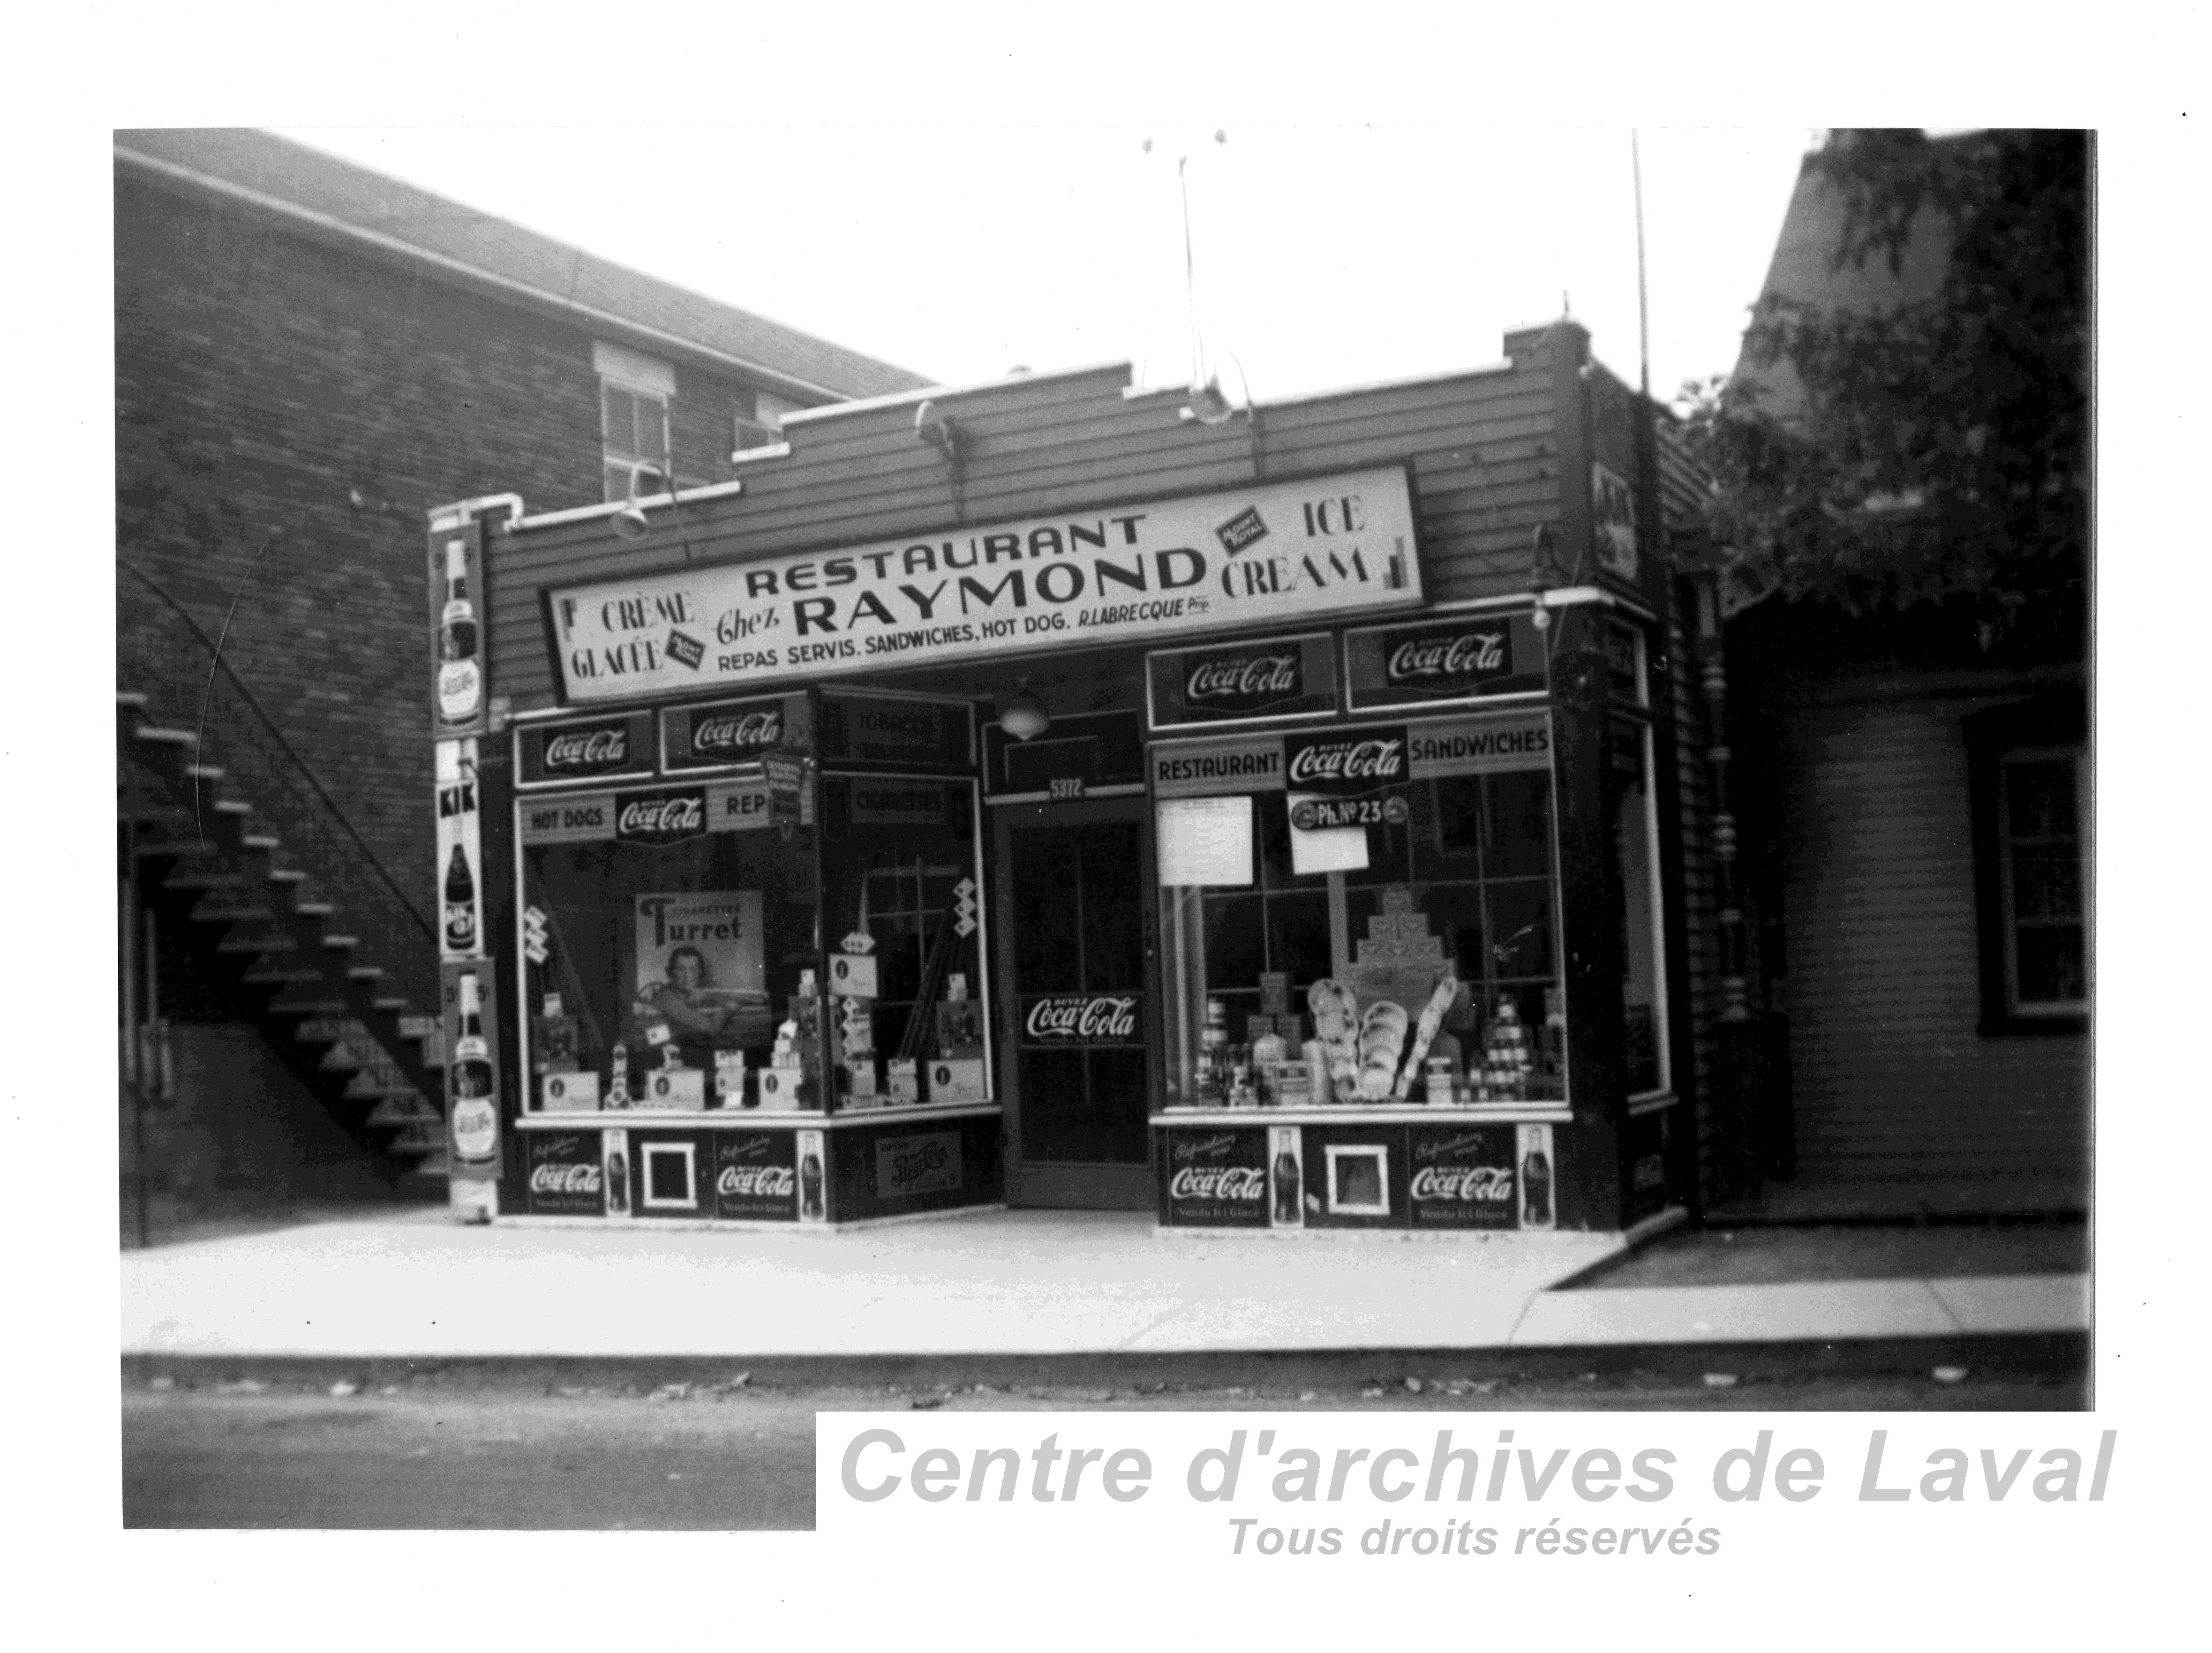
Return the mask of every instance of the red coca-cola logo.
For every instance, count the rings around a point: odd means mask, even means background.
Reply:
[[[1170,1197],[1176,1201],[1218,1200],[1242,1203],[1260,1203],[1266,1198],[1267,1181],[1265,1170],[1255,1167],[1188,1165],[1176,1171],[1170,1180]]]
[[[1137,1026],[1137,1000],[1134,995],[1057,995],[1039,999],[1031,1006],[1024,1021],[1027,1036],[1035,1040],[1127,1040],[1134,1037]]]
[[[615,824],[618,839],[665,843],[702,834],[705,829],[704,793],[679,793],[622,799]]]
[[[1510,1167],[1488,1166],[1430,1166],[1417,1171],[1411,1181],[1410,1192],[1413,1200],[1462,1203],[1508,1203],[1512,1199],[1513,1178]]]
[[[530,1193],[539,1195],[598,1195],[601,1189],[601,1169],[596,1163],[547,1163],[533,1167],[529,1183]]]
[[[693,751],[699,753],[756,751],[780,744],[782,734],[782,719],[780,708],[702,717],[692,726],[691,744]]]
[[[1507,631],[1502,629],[1465,632],[1449,635],[1418,637],[1401,641],[1392,650],[1386,665],[1387,679],[1394,684],[1427,679],[1457,681],[1474,680],[1506,674],[1511,670]]]
[[[1186,678],[1185,696],[1191,703],[1209,701],[1249,702],[1292,696],[1300,692],[1299,659],[1295,653],[1202,659],[1194,664]]]
[[[726,1166],[720,1172],[716,1185],[718,1195],[726,1198],[785,1199],[793,1195],[796,1185],[795,1174],[791,1167],[769,1165],[751,1167]]]
[[[546,769],[572,772],[596,772],[625,763],[628,757],[627,729],[618,726],[562,732],[549,736],[544,746],[544,763]]]
[[[1344,788],[1381,786],[1402,779],[1406,772],[1406,741],[1402,736],[1312,742],[1292,751],[1285,775],[1290,786],[1323,786]]]

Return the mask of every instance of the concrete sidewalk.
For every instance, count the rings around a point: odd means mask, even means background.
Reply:
[[[1507,1235],[1439,1240],[1161,1236],[1146,1214],[1008,1212],[845,1234],[465,1228],[430,1210],[126,1253],[122,1259],[122,1350],[126,1355],[399,1358],[857,1357],[947,1355],[1155,1355],[1384,1349],[1528,1350],[2082,1332],[2089,1325],[2084,1275],[1864,1280],[1560,1292],[1546,1289],[1620,1252],[1618,1237]]]

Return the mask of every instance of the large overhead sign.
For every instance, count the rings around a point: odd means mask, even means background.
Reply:
[[[841,676],[1017,652],[1158,641],[1168,635],[1240,629],[1418,605],[1422,599],[1411,500],[1405,471],[1391,467],[1097,511],[1026,520],[828,552],[659,574],[550,592],[550,620],[567,700],[590,702]]]

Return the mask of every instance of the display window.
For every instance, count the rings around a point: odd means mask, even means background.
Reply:
[[[1162,949],[1164,1094],[1170,1109],[1333,1103],[1506,1108],[1563,1104],[1567,1090],[1548,719],[1537,714],[1279,737],[1279,748],[1158,749],[1155,766]],[[1203,793],[1208,775],[1232,775],[1252,790]]]
[[[817,842],[813,825],[775,821],[765,781],[741,780],[712,785],[527,799],[519,804],[525,1001],[533,1110],[575,1111],[632,1107],[686,1109],[750,1106],[820,1107]]]
[[[830,775],[822,781],[824,924],[830,958],[830,1060],[834,1097],[839,1106],[980,1103],[991,1100],[975,783],[961,778]]]

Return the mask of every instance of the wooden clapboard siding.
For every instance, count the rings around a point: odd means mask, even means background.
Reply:
[[[1526,589],[1534,526],[1561,520],[1554,410],[1558,372],[1543,349],[1528,349],[1511,366],[1261,405],[1255,420],[1203,428],[1182,418],[1180,393],[1126,395],[1127,366],[1013,380],[977,390],[933,393],[962,433],[962,485],[957,502],[945,462],[913,434],[919,395],[896,396],[791,421],[787,453],[744,466],[743,496],[654,511],[654,532],[636,544],[617,540],[604,520],[526,530],[496,539],[488,611],[492,684],[520,711],[555,703],[539,594],[546,588],[665,571],[691,563],[750,561],[909,537],[920,541],[964,534],[991,521],[1109,511],[1126,502],[1233,489],[1245,483],[1400,464],[1411,470],[1425,589],[1431,601],[1482,598]]]
[[[1799,1182],[1886,1185],[1899,1210],[1916,1208],[1915,1185],[1945,1182],[2081,1179],[2087,1162],[2087,1041],[2075,1036],[1981,1037],[1974,876],[1962,718],[1996,697],[1923,697],[1809,705],[1798,725],[1802,765],[1784,875]]]

